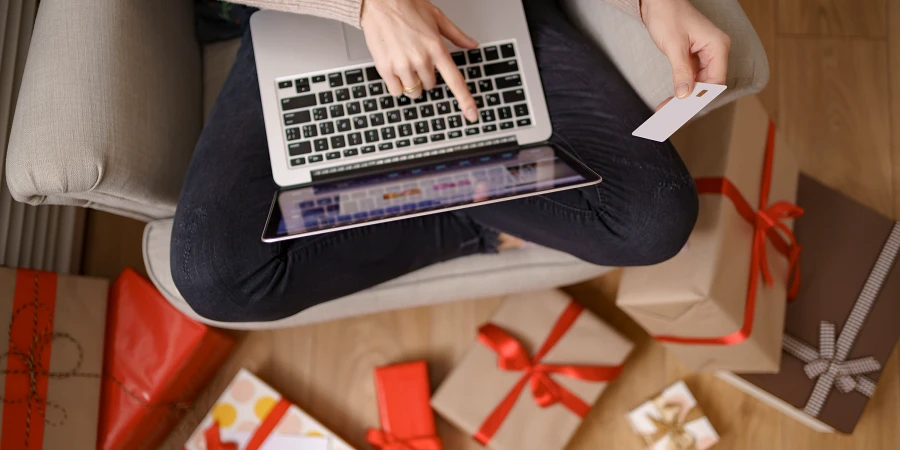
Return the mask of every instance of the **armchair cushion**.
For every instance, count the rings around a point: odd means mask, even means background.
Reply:
[[[641,22],[603,0],[562,0],[571,21],[590,37],[607,53],[626,79],[648,105],[653,109],[665,99],[674,95],[672,72],[667,58],[659,51]],[[759,38],[748,18],[737,0],[691,0],[693,5],[732,38],[732,48],[728,65],[727,90],[703,110],[703,114],[743,96],[756,93],[762,90],[769,81],[769,68],[765,51]]]
[[[40,5],[12,127],[6,168],[9,187],[15,199],[34,204],[72,204],[99,208],[142,219],[170,217],[174,212],[184,173],[201,126],[200,50],[194,35],[193,2],[184,0],[130,1],[90,1],[44,0]]]
[[[173,306],[194,319],[218,327],[234,329],[274,329],[315,323],[397,309],[414,307],[453,301],[504,295],[570,285],[596,277],[612,269],[606,267],[593,265],[561,252],[538,246],[531,246],[490,255],[473,255],[430,266],[358,293],[323,303],[287,318],[272,322],[225,323],[208,320],[197,315],[178,292],[171,274],[169,246],[173,220],[152,221],[145,227],[143,247],[145,263],[149,277]]]

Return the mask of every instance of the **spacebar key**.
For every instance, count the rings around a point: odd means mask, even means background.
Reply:
[[[486,76],[491,76],[515,72],[519,70],[517,62],[518,61],[512,60],[508,61],[484,65],[484,72]]]
[[[284,112],[285,111],[302,108],[313,106],[317,105],[317,102],[315,94],[305,95],[281,99],[282,108]]]

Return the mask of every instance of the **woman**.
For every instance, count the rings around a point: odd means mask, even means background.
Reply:
[[[310,307],[378,284],[428,265],[469,254],[494,252],[522,239],[572,254],[590,263],[617,266],[657,264],[680,251],[695,224],[698,206],[695,185],[672,145],[632,137],[630,133],[652,114],[603,53],[570,25],[554,0],[523,0],[554,130],[552,140],[568,148],[605,179],[596,186],[270,244],[259,241],[260,221],[267,213],[276,186],[272,178],[250,33],[246,31],[233,68],[195,148],[179,204],[172,241],[172,273],[178,289],[198,314],[219,321],[267,321],[287,317]],[[427,0],[242,0],[246,4],[334,18],[362,28],[378,70],[393,96],[408,91],[413,98],[435,85],[435,69],[439,70],[467,116],[476,116],[476,106],[448,53],[444,38],[465,49],[478,45]],[[655,43],[671,62],[676,96],[688,96],[695,81],[725,84],[730,39],[686,0],[608,0],[643,21]]]

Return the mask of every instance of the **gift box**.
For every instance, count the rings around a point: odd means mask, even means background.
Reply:
[[[797,299],[788,305],[780,373],[772,375],[719,375],[802,422],[820,431],[851,433],[875,389],[881,370],[900,337],[897,319],[900,315],[900,266],[897,261],[900,250],[900,224],[884,217],[810,178],[801,176],[798,201],[806,212],[797,222],[797,238],[802,246],[802,282]]]
[[[106,450],[119,449],[155,449],[177,423],[185,410],[227,357],[236,343],[230,337],[188,318],[172,307],[152,284],[132,270],[126,269],[110,289],[107,336],[98,448]]]
[[[719,440],[719,436],[684,382],[678,381],[650,400],[629,412],[628,418],[632,427],[643,439],[649,450],[705,450],[715,445]]]
[[[803,212],[794,204],[798,171],[791,152],[777,133],[757,98],[747,97],[711,113],[681,131],[673,140],[696,181],[699,195],[699,218],[684,250],[668,261],[654,266],[627,268],[623,272],[616,304],[687,365],[690,370],[705,371],[720,369],[773,374],[779,367],[785,303],[796,266],[798,246],[793,245],[792,219]]]
[[[479,328],[478,341],[466,354],[444,381],[432,398],[432,406],[438,413],[488,447],[500,450],[558,450],[564,447],[607,385],[618,376],[623,362],[632,349],[632,343],[559,291],[544,291],[512,296],[504,301],[487,324]]]
[[[275,390],[245,369],[241,369],[185,444],[184,449],[191,450],[354,450],[349,445],[302,410],[285,399]]]
[[[369,429],[366,440],[376,448],[386,450],[392,449],[415,450],[442,450],[442,444],[437,435],[434,417],[430,404],[430,390],[426,363],[423,360],[377,368],[375,372],[376,388],[379,410],[381,429]]]
[[[100,403],[100,376],[102,368],[108,282],[104,280],[28,270],[0,269],[0,342],[0,348],[4,349],[0,364],[0,386],[3,390],[0,405],[0,450],[83,448],[95,448],[97,438],[97,425]]]

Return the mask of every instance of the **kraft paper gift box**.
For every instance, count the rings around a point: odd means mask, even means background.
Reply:
[[[795,201],[798,170],[793,156],[771,123],[757,97],[746,97],[713,112],[681,130],[673,141],[697,183],[699,195],[699,217],[694,230],[682,251],[670,260],[655,266],[628,268],[623,271],[617,302],[620,307],[691,369],[696,371],[727,370],[773,374],[779,368],[785,304],[791,275],[790,259],[799,248],[790,246],[792,218],[802,212],[791,204]]]
[[[367,440],[375,449],[392,450],[443,450],[442,442],[437,435],[433,411],[430,405],[430,388],[426,361],[415,361],[376,368],[375,377],[381,429],[368,429]]]
[[[278,392],[245,369],[241,369],[185,444],[184,450],[226,450],[232,443],[234,450],[352,450],[354,449],[305,412],[282,397]]]
[[[882,216],[808,177],[801,176],[798,201],[806,212],[797,222],[797,239],[803,247],[801,285],[797,299],[788,305],[780,373],[772,375],[720,373],[720,376],[818,431],[851,433],[861,416],[869,398],[876,394],[875,388],[883,367],[900,337],[900,255],[900,224]]]
[[[707,450],[719,442],[719,436],[684,382],[678,381],[650,400],[643,403],[628,414],[628,419],[635,432],[641,435],[650,450]]]
[[[92,449],[96,447],[100,399],[108,284],[105,280],[62,275],[53,273],[0,268],[0,346],[4,349],[0,364],[0,385],[4,390],[0,404],[0,450],[70,449]]]
[[[432,398],[432,405],[436,412],[489,448],[500,450],[558,450],[564,448],[594,403],[610,382],[616,378],[633,344],[560,291],[542,291],[510,296],[479,331],[478,342],[466,354],[440,386]]]

